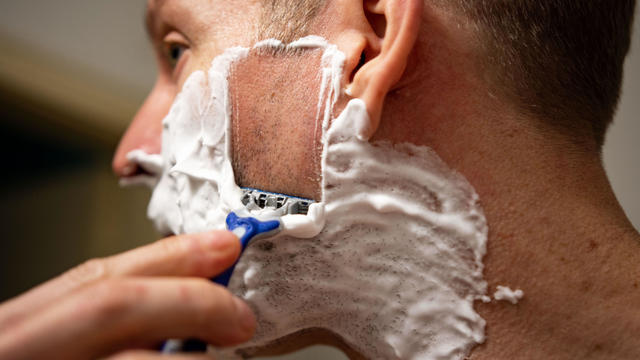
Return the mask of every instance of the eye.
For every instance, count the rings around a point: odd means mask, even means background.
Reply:
[[[186,50],[188,48],[184,45],[176,43],[172,43],[167,45],[166,56],[167,60],[171,68],[175,68]]]
[[[163,45],[162,54],[169,68],[172,70],[176,69],[180,63],[181,59],[190,48],[190,43],[188,39],[178,31],[170,31],[163,39]]]

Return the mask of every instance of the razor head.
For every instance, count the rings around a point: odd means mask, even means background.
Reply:
[[[248,208],[270,209],[278,211],[281,215],[285,215],[289,214],[294,215],[298,214],[307,215],[310,205],[315,201],[308,199],[269,192],[251,188],[242,188],[243,192],[242,203]]]

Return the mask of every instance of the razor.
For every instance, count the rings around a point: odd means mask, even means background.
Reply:
[[[228,213],[226,220],[226,227],[238,237],[241,243],[241,255],[252,240],[261,238],[274,236],[283,229],[280,217],[286,215],[307,215],[310,205],[314,203],[313,200],[250,188],[242,188],[242,203],[245,207]],[[165,341],[160,350],[164,353],[197,352],[206,352],[207,346],[206,342],[196,339],[180,340],[173,339]],[[237,262],[216,277],[211,280],[227,288]],[[268,220],[251,215],[249,210],[270,209]]]

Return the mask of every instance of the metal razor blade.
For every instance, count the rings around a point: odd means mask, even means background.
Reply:
[[[269,192],[251,188],[242,188],[243,192],[242,202],[248,210],[257,209],[270,209],[275,211],[278,216],[301,214],[302,215],[307,215],[310,205],[314,203],[313,200],[292,196]]]

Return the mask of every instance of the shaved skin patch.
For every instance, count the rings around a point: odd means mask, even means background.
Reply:
[[[286,45],[274,40],[261,41],[252,48],[232,48],[214,59],[209,70],[191,74],[163,122],[162,170],[155,185],[148,213],[158,228],[179,234],[225,228],[225,215],[241,206],[239,184],[270,187],[319,199],[307,216],[289,215],[282,218],[286,230],[272,237],[252,241],[240,259],[229,285],[230,291],[246,300],[256,314],[259,326],[253,340],[232,349],[209,349],[222,359],[246,358],[280,349],[326,342],[341,345],[347,354],[370,359],[465,359],[475,345],[483,342],[485,322],[474,310],[474,301],[487,298],[487,285],[482,275],[488,228],[476,192],[463,176],[447,166],[431,148],[409,144],[394,144],[362,138],[370,120],[364,102],[353,98],[336,114],[340,99],[346,99],[341,82],[345,55],[324,39],[313,36]],[[309,179],[310,187],[293,189],[286,180],[300,172]],[[289,154],[289,144],[302,145],[306,153]],[[281,56],[284,50],[294,52],[292,57]],[[234,175],[233,160],[239,172]]]
[[[319,117],[317,104],[322,80],[319,73],[324,50],[303,48],[295,51],[280,51],[268,48],[251,49],[248,56],[235,62],[230,69],[229,83],[232,111],[231,115],[232,121],[233,166],[237,184],[242,187],[249,187],[311,199],[321,200],[320,169],[322,121]]]

